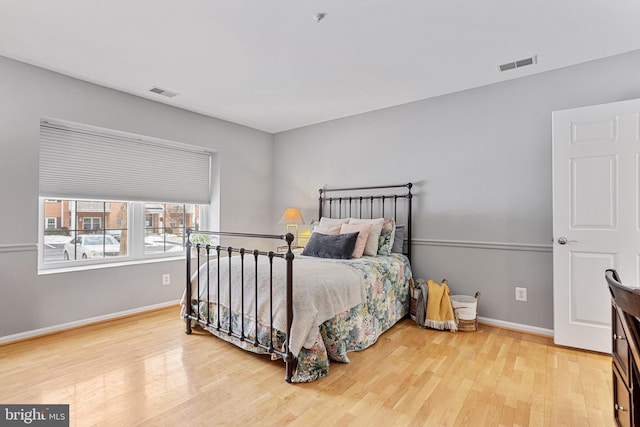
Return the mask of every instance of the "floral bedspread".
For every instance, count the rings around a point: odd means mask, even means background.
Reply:
[[[406,256],[394,253],[389,256],[364,257],[347,261],[348,265],[360,272],[362,276],[362,284],[366,291],[366,302],[355,306],[322,323],[318,331],[318,338],[310,348],[303,347],[297,356],[297,365],[292,382],[309,382],[327,376],[329,368],[329,359],[349,364],[348,352],[363,350],[376,342],[379,336],[409,313],[409,280],[412,276],[410,265]],[[257,329],[258,341],[269,346],[269,327],[259,323],[256,329],[254,320],[245,318],[243,323],[238,315],[234,312],[231,317],[233,330],[239,331],[243,327],[248,337],[245,341],[217,331],[212,327],[206,329],[213,334],[242,348],[257,353],[267,353],[267,351],[253,345]],[[280,351],[284,348],[285,335],[282,331],[273,330],[273,346]],[[200,302],[199,312],[202,318],[206,319],[209,311],[206,302]],[[227,310],[221,313],[223,323],[228,324],[229,314]],[[195,313],[198,309],[194,301],[192,305]]]

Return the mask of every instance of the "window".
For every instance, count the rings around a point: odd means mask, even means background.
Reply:
[[[199,206],[195,205],[177,204],[147,203],[144,206],[145,225],[144,248],[145,254],[169,253],[180,252],[183,250],[185,244],[186,228],[198,229]]]
[[[187,228],[199,228],[201,207],[209,204],[212,191],[211,173],[212,153],[201,148],[181,143],[43,117],[40,124],[40,246],[39,269],[44,270],[78,266],[176,256],[183,254]]]
[[[43,240],[44,263],[48,264],[80,260],[97,260],[112,257],[123,257],[128,255],[127,234],[127,228],[129,212],[129,202],[70,200],[58,199],[60,200],[46,200],[42,208],[58,212],[60,216],[52,219],[61,226],[53,228],[45,227],[43,235]]]
[[[82,217],[83,223],[83,229],[86,230],[99,230],[100,228],[100,218],[96,217],[84,217],[83,219]]]
[[[59,199],[55,200],[48,199],[42,201],[42,209],[55,210],[61,216],[47,218],[46,225],[43,230],[43,261],[45,269],[57,268],[72,265],[81,265],[172,256],[181,256],[184,252],[187,228],[199,229],[200,206],[193,204],[150,203],[140,202],[81,200]],[[58,223],[61,227],[47,227],[52,223]]]

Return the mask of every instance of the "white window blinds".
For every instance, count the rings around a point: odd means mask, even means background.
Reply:
[[[58,122],[47,119],[40,122],[40,169],[39,188],[40,196],[59,198],[81,198],[206,204],[210,203],[211,169],[211,154],[197,147],[81,125]]]

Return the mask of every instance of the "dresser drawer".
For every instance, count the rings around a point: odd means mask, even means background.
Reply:
[[[631,407],[632,398],[631,393],[619,371],[615,363],[614,362],[612,368],[613,374],[613,402],[614,420],[618,426],[627,427],[634,427]]]
[[[615,306],[612,306],[612,356],[615,363],[617,363],[620,372],[626,383],[627,387],[632,386],[626,379],[630,378],[630,360],[629,347],[626,335],[623,328]]]

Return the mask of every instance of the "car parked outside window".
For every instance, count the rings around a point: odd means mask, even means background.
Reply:
[[[64,245],[64,250],[63,254],[64,260],[77,259],[93,259],[120,255],[120,244],[113,236],[109,235],[90,234],[88,235],[79,235],[72,239]]]

